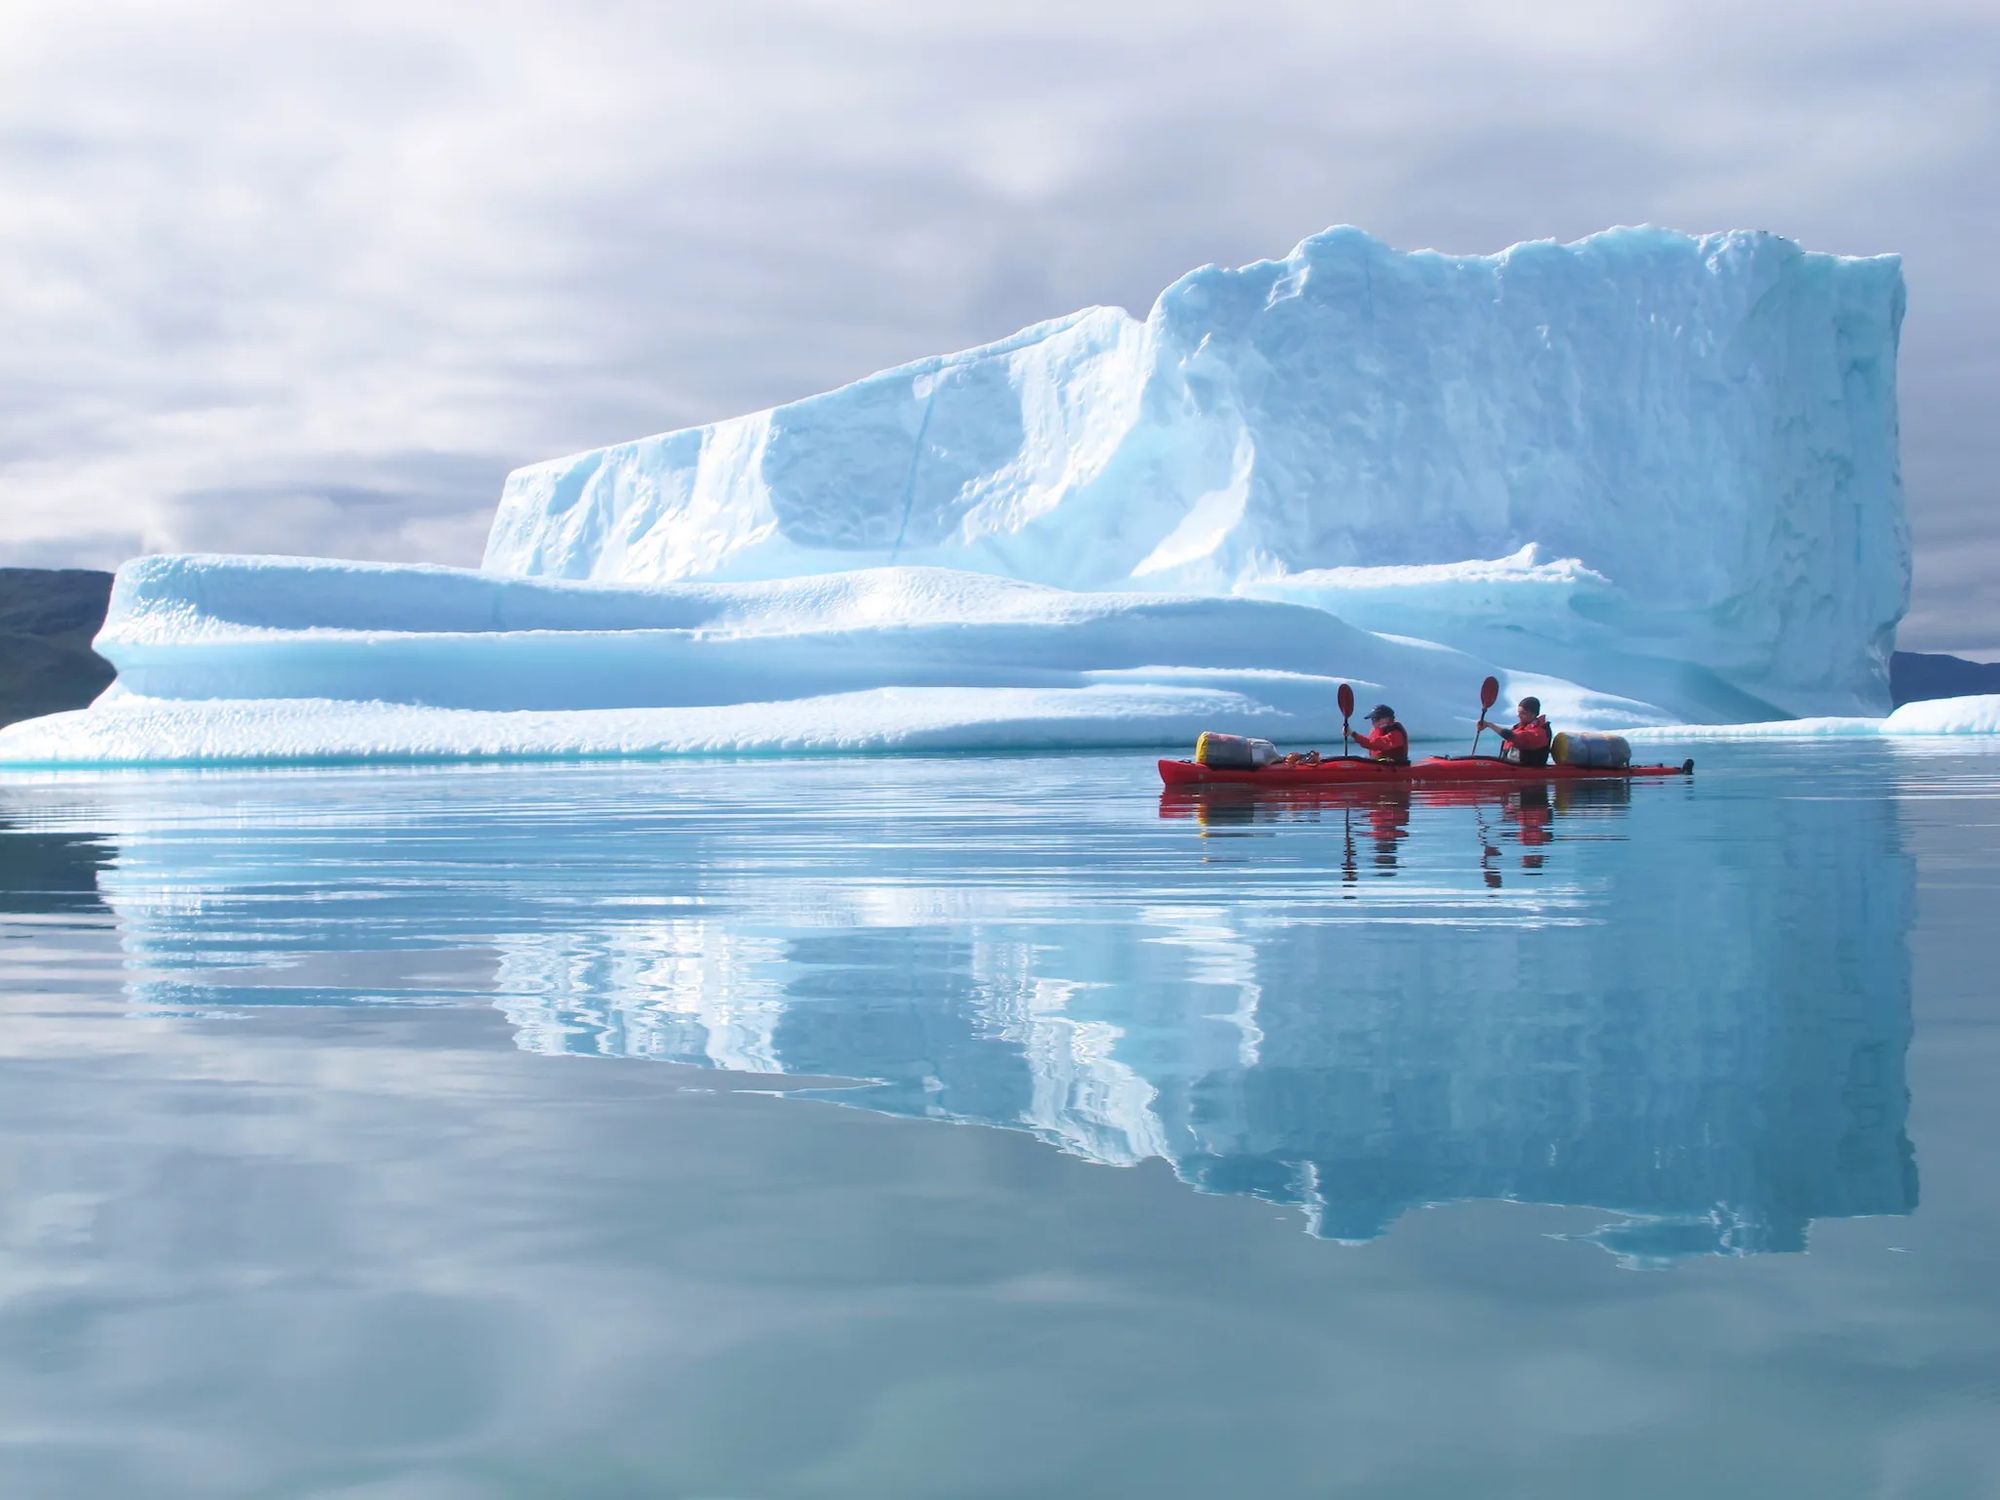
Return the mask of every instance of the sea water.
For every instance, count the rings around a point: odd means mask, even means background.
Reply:
[[[1632,785],[1345,796],[1165,796],[1145,755],[786,760],[22,777],[0,789],[0,1496],[441,1496],[1660,1495],[1967,1496],[2000,1492],[2000,1045],[1992,983],[2000,874],[2000,754],[1915,742],[1702,748],[1695,777]]]

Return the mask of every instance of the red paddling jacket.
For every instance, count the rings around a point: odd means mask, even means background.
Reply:
[[[1351,731],[1353,741],[1368,751],[1374,760],[1407,765],[1409,761],[1407,732],[1399,722],[1392,719],[1379,732],[1371,733],[1360,730]]]
[[[1553,736],[1546,716],[1538,716],[1524,725],[1511,728],[1495,728],[1504,743],[1515,752],[1514,759],[1527,768],[1547,765]]]

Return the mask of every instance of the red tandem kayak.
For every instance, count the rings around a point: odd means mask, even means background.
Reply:
[[[1330,758],[1309,766],[1276,764],[1259,769],[1233,769],[1206,766],[1189,760],[1159,760],[1158,769],[1167,787],[1240,786],[1276,790],[1288,788],[1458,784],[1511,784],[1617,780],[1692,775],[1693,760],[1677,765],[1635,765],[1618,768],[1592,768],[1555,764],[1527,768],[1493,757],[1462,757],[1432,757],[1403,766],[1389,765],[1358,758]]]

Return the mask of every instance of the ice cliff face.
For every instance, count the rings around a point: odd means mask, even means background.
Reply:
[[[1812,255],[1771,234],[1686,235],[1630,228],[1478,258],[1396,252],[1355,229],[1309,237],[1287,259],[1190,273],[1163,293],[1143,323],[1116,309],[1093,308],[977,349],[912,364],[773,410],[529,467],[509,477],[484,564],[497,573],[609,581],[767,579],[885,564],[937,564],[1070,588],[1255,593],[1322,605],[1350,623],[1488,654],[1503,631],[1516,661],[1599,688],[1672,703],[1680,683],[1739,718],[1886,710],[1886,657],[1908,594],[1908,549],[1898,473],[1894,365],[1904,298],[1898,260]]]

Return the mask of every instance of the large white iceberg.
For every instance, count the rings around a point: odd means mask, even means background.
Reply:
[[[1356,229],[1308,237],[1286,259],[1192,272],[1162,293],[1146,320],[1095,307],[990,345],[917,362],[787,406],[525,468],[509,478],[486,552],[487,569],[531,576],[628,581],[783,577],[870,565],[930,563],[1080,589],[1141,587],[1274,594],[1324,604],[1354,624],[1489,651],[1496,631],[1519,632],[1513,659],[1605,688],[1634,670],[1661,684],[1638,696],[1670,699],[1676,672],[1698,669],[1741,695],[1727,718],[1886,711],[1886,660],[1909,592],[1908,546],[1899,481],[1894,367],[1904,299],[1898,259],[1815,255],[1769,233],[1693,237],[1652,229],[1614,229],[1568,245],[1537,241],[1485,258],[1397,252]],[[1567,560],[1553,573],[1478,561],[1526,557]],[[1393,566],[1393,587],[1367,577]]]
[[[0,764],[1184,744],[1210,726],[1322,744],[1338,736],[1337,680],[1394,703],[1419,739],[1467,736],[1479,678],[1496,673],[1508,697],[1533,691],[1568,728],[1879,714],[1887,708],[1886,660],[1910,576],[1897,463],[1894,361],[1904,295],[1897,260],[1817,256],[1775,236],[1622,230],[1480,258],[1397,253],[1353,229],[1308,238],[1286,260],[1194,272],[1165,291],[1145,321],[1101,307],[781,408],[523,469],[508,479],[481,572],[276,559],[151,557],[122,569],[98,646],[121,676],[94,708],[0,730]]]

